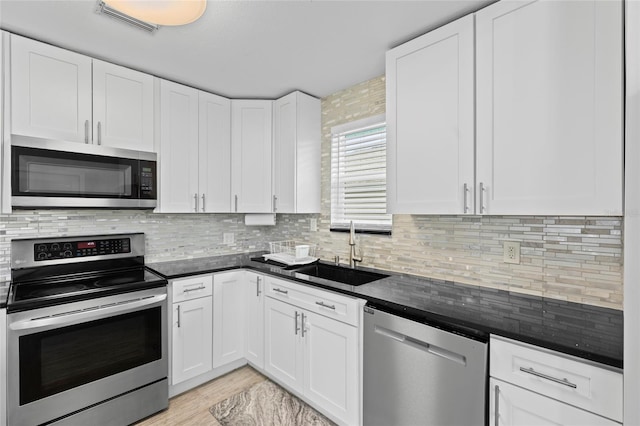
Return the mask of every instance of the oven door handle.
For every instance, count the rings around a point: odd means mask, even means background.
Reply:
[[[25,330],[29,330],[57,325],[71,325],[82,322],[88,319],[92,320],[112,316],[117,313],[136,310],[138,308],[156,304],[163,301],[167,298],[167,294],[162,294],[143,298],[114,303],[106,305],[96,306],[84,309],[65,312],[51,316],[23,320],[9,323],[9,328],[14,331]]]

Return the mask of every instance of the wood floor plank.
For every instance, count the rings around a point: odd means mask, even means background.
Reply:
[[[136,424],[138,426],[174,426],[178,425],[191,426],[201,425],[212,426],[220,426],[215,418],[210,414],[209,409],[212,405],[249,388],[267,378],[249,366],[245,366],[182,394],[170,399],[168,409]]]

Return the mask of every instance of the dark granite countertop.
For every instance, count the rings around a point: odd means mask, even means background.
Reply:
[[[623,368],[623,312],[617,310],[481,287],[421,277],[362,268],[371,271],[386,273],[390,277],[359,286],[353,286],[317,278],[249,260],[257,254],[251,253],[157,263],[146,265],[166,278],[171,279],[197,274],[216,272],[243,267],[362,298],[379,307],[445,329],[481,339],[491,333],[533,344],[615,367]]]

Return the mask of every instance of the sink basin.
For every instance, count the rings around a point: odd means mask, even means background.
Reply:
[[[355,286],[357,286],[378,280],[388,277],[387,275],[339,266],[316,263],[311,265],[301,267],[294,269],[295,272],[315,277],[338,282]]]

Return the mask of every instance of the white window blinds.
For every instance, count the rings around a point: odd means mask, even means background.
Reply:
[[[332,128],[331,179],[332,186],[331,229],[348,229],[352,220],[357,230],[391,232],[392,216],[386,213],[386,125],[384,115],[356,121]]]

